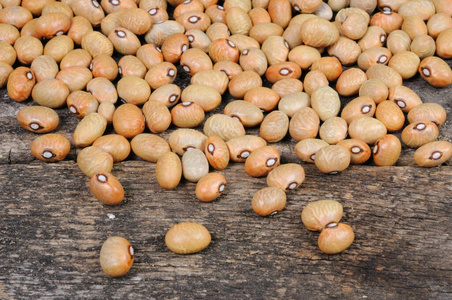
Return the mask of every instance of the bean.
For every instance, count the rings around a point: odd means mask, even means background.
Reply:
[[[261,137],[265,139],[268,142],[272,143],[277,142],[283,139],[286,135],[288,131],[289,125],[289,118],[285,113],[281,111],[275,110],[268,114],[263,120],[260,127],[260,133]]]
[[[134,8],[138,7],[134,0],[120,0],[122,1],[116,0],[101,0],[101,5],[104,11],[108,14],[116,11],[120,11],[125,10],[129,8]]]
[[[452,20],[450,16],[446,14],[442,13],[437,13],[434,15],[428,20],[427,25],[428,33],[432,38],[437,39],[437,38],[442,32],[443,31],[447,30],[452,27]]]
[[[290,62],[281,62],[283,63],[278,63],[271,66],[266,70],[265,75],[268,81],[272,83],[274,83],[280,80],[289,78],[298,79],[301,75],[301,69],[296,63]]]
[[[358,94],[360,88],[363,83],[367,81],[368,77],[363,71],[357,68],[350,68],[343,72],[339,77],[336,84],[336,88],[338,93],[343,96],[350,96]]]
[[[260,177],[265,176],[273,169],[277,167],[280,163],[280,153],[275,147],[271,146],[264,146],[257,149],[252,152],[245,161],[245,172],[249,175],[253,177]]]
[[[376,119],[366,116],[355,120],[350,123],[349,128],[349,134],[351,138],[361,140],[368,144],[373,144],[382,137],[387,134],[387,130],[384,124],[380,121]]]
[[[400,155],[402,147],[399,139],[395,135],[388,134],[376,141],[372,152],[374,161],[377,166],[390,166],[394,165],[397,161]]]
[[[328,86],[323,87],[319,87],[312,93],[311,98],[311,105],[318,115],[321,120],[324,121],[330,118],[337,116],[339,112],[340,108],[340,101],[338,93],[335,90]]]
[[[348,248],[352,244],[354,240],[354,233],[351,227],[345,224],[341,223],[329,223],[325,228],[319,235],[318,244],[320,250],[327,254],[336,254],[341,252]]]
[[[230,35],[230,32],[227,25],[224,23],[215,23],[213,24],[212,24],[207,28],[206,33],[207,36],[210,40],[212,42],[218,39],[228,39]],[[210,44],[209,47],[210,49]]]
[[[203,151],[196,149],[190,148],[183,154],[182,159],[182,173],[185,179],[192,182],[197,182],[204,176],[209,172],[209,164],[207,159]]]
[[[336,59],[332,57],[322,57],[315,61],[314,62],[311,67],[311,70],[318,70],[322,71],[329,81],[333,81],[337,79],[342,73],[342,66],[340,62]]]
[[[359,90],[359,96],[361,97],[365,96],[369,97],[374,100],[375,103],[378,104],[382,102],[387,99],[389,94],[389,90],[386,85],[382,80],[378,79],[369,79],[362,84]]]
[[[389,34],[396,30],[400,29],[403,23],[403,19],[401,15],[400,15],[394,11],[386,11],[382,12],[379,12],[373,15],[373,16],[370,21],[370,25],[373,26],[378,26],[382,28],[387,34]]]
[[[288,25],[292,17],[292,8],[289,1],[283,0],[273,0],[269,2],[267,9],[273,23],[280,25],[282,28],[286,28]]]
[[[141,43],[137,36],[131,31],[125,28],[118,27],[108,35],[108,37],[117,52],[124,55],[135,55],[141,45]]]
[[[362,164],[364,163],[370,158],[371,154],[371,150],[369,146],[364,142],[362,140],[354,139],[344,139],[346,140],[339,141],[337,145],[343,146],[349,150],[351,159],[350,162],[352,164]]]
[[[12,25],[20,29],[29,21],[33,19],[33,16],[29,10],[23,7],[19,6],[7,6],[0,10],[0,23],[4,23]]]
[[[85,147],[91,145],[98,137],[102,136],[105,131],[107,125],[107,121],[104,117],[97,113],[91,113],[82,119],[74,131],[73,136],[74,144],[79,147]]]
[[[412,41],[413,40],[418,36],[427,34],[428,32],[427,26],[422,18],[417,15],[408,15],[404,20],[401,29],[407,33],[410,37]]]
[[[66,102],[66,100],[70,92],[68,88],[64,82],[60,80],[51,78],[40,82],[35,85],[32,92],[32,97],[36,103],[40,104],[40,105],[52,108],[57,108],[63,106]],[[11,76],[10,79],[11,82]]]
[[[300,45],[293,48],[290,51],[288,55],[288,60],[297,63],[304,71],[304,69],[308,69],[313,63],[321,58],[321,55],[318,49],[316,48],[304,45]],[[322,68],[320,64],[319,65],[317,69],[318,69]]]
[[[342,110],[341,117],[347,121],[347,124],[350,124],[354,120],[364,116],[372,117],[374,115],[376,108],[375,102],[369,97],[365,96],[361,96],[354,99],[347,104]]]
[[[226,23],[226,15],[224,7],[219,5],[212,5],[208,7],[207,7],[205,11],[206,14],[208,15],[212,22],[213,23],[217,22],[222,23]],[[252,19],[251,15],[250,18]]]
[[[180,89],[177,85],[173,84],[166,84],[153,91],[149,99],[151,101],[158,101],[164,104],[165,106],[170,107],[174,106],[178,101],[180,97],[181,93]]]
[[[68,53],[74,49],[74,44],[71,38],[65,35],[60,35],[62,36],[57,36],[53,37],[50,41],[49,40],[44,48],[44,55],[47,55],[53,57],[58,64]]]
[[[179,183],[181,179],[182,175],[182,165],[179,156],[173,152],[169,151],[171,152],[166,152],[161,155],[157,161],[155,169],[155,175],[158,182],[161,187],[166,190],[170,190],[175,188]],[[170,170],[170,172],[167,171]]]
[[[304,80],[303,85],[306,93],[310,96],[311,96],[314,91],[319,88],[328,86],[329,84],[328,80],[325,74],[320,70],[312,70],[307,73]]]
[[[66,157],[70,150],[71,144],[67,138],[59,134],[46,134],[40,136],[33,140],[30,146],[32,155],[37,158],[43,161],[48,162],[56,162],[62,160]]]
[[[227,89],[229,81],[228,77],[225,73],[218,70],[204,70],[206,71],[201,71],[192,76],[191,81],[191,85],[196,85],[196,84],[208,86],[212,87],[216,90],[222,95]]]
[[[371,66],[377,64],[388,64],[388,63],[392,56],[392,54],[387,48],[383,47],[374,47],[376,48],[372,48],[368,49],[360,54],[358,58],[358,65],[361,69],[365,71]]]
[[[83,118],[89,114],[96,112],[98,108],[98,102],[96,98],[91,94],[87,92],[81,91],[73,91],[67,98],[66,103],[68,107],[70,112],[79,118]]]
[[[145,77],[145,79],[148,84],[152,89],[156,89],[164,85],[173,83],[176,78],[177,74],[177,70],[175,66],[171,63],[167,62],[162,62],[157,64],[150,67]]]
[[[327,47],[331,45],[336,42],[339,38],[339,32],[337,28],[332,24],[328,21],[317,17],[306,20],[302,25],[301,32],[301,36],[304,44],[314,47]]]
[[[34,16],[38,16],[41,15],[42,12],[44,7],[49,4],[53,2],[53,0],[37,0],[39,1],[33,0],[25,0],[20,3],[20,1],[18,1],[22,7],[27,8]]]
[[[423,59],[420,64],[419,68],[419,72],[422,78],[428,82],[431,85],[435,87],[444,87],[449,86],[452,82],[452,71],[448,64],[445,61],[438,57],[433,56],[429,57]]]
[[[134,249],[127,240],[121,237],[117,236],[112,236],[107,239],[103,244],[100,253],[100,263],[101,267],[105,273],[109,276],[114,277],[119,277],[125,275],[129,271],[132,266],[134,259]]]
[[[111,125],[113,121],[113,116],[116,109],[115,105],[113,103],[109,102],[103,102],[99,104],[97,111],[99,114],[106,118],[107,122],[107,125]]]
[[[185,34],[181,33],[174,33],[165,40],[161,48],[164,60],[173,63],[179,62],[182,53],[189,49],[189,41]],[[196,3],[195,1],[190,3]]]
[[[148,12],[151,16],[151,20],[152,24],[163,22],[168,20],[169,19],[168,12],[160,7],[157,6],[148,10]]]
[[[301,26],[301,24],[291,24],[293,25],[287,27],[282,35],[284,39],[285,39],[289,46],[289,49],[292,49],[302,44],[302,38],[300,34]]]
[[[270,111],[274,109],[278,104],[280,97],[275,91],[266,87],[256,86],[248,89],[244,95],[244,100],[252,104],[265,111]],[[241,121],[240,117],[239,118]]]
[[[319,116],[315,110],[309,107],[305,107],[300,109],[294,114],[289,123],[289,131],[290,135],[294,140],[299,141],[309,138],[316,138],[319,129],[320,121]]]
[[[240,61],[240,65],[244,71],[252,71],[256,73],[260,76],[264,75],[266,71],[268,66],[266,57],[264,52],[258,48],[250,48],[244,50],[240,56],[239,63]]]
[[[151,27],[152,23],[152,19],[150,14],[146,11],[142,9],[138,8],[130,8],[123,11],[119,16],[121,26],[129,30],[137,35],[142,35],[148,32]]]
[[[187,150],[191,148],[195,148],[200,150],[204,150],[206,144],[207,136],[201,132],[193,129],[177,129],[171,133],[169,137],[168,142],[173,152],[174,152],[182,156]]]
[[[153,24],[150,30],[146,33],[145,37],[145,41],[158,47],[162,45],[165,39],[172,34],[178,32],[184,33],[187,30],[178,22],[171,20],[156,24]]]
[[[118,27],[121,27],[120,16],[121,12],[119,11],[117,12],[113,12],[109,14],[104,18],[102,19],[101,24],[101,30],[104,35],[107,36],[112,32]]]
[[[231,8],[226,10],[226,23],[229,29],[232,34],[241,34],[248,35],[249,32],[253,25],[252,24],[251,19],[248,15],[246,11],[239,7],[233,7]]]
[[[92,74],[89,69],[82,67],[69,67],[59,71],[55,78],[65,83],[70,92],[78,90],[84,90],[89,82],[92,78]]]
[[[420,98],[414,91],[407,87],[401,85],[397,85],[389,89],[389,100],[393,101],[401,108],[403,112],[408,112],[413,108],[418,105],[422,104],[422,100]]]
[[[180,61],[180,65],[181,65],[184,71],[190,75],[194,75],[198,72],[204,70],[209,70],[213,68],[212,62],[209,56],[203,51],[195,48],[191,48],[184,52],[181,57]]]
[[[295,152],[298,158],[300,158],[302,161],[310,163],[314,163],[315,156],[318,151],[322,148],[329,145],[328,144],[328,143],[320,139],[309,138],[299,141],[295,146]]]
[[[61,35],[65,33],[70,29],[71,23],[71,17],[64,13],[60,12],[52,12],[46,14],[39,17],[36,23],[36,29],[38,34],[45,38],[50,39],[56,36]]]
[[[286,201],[286,196],[285,192],[278,188],[274,187],[268,187],[260,190],[253,196],[252,201],[252,208],[258,215],[263,216],[269,216],[274,215],[281,211],[285,207]]]
[[[0,62],[0,88],[4,88],[7,83],[9,75],[13,72],[14,68],[13,70],[12,66],[5,62],[1,61]]]
[[[19,31],[17,28],[10,24],[1,24],[0,22],[0,41],[4,41],[10,45],[14,45],[15,41],[21,36]]]
[[[209,112],[213,110],[218,107],[221,103],[221,94],[213,87],[201,84],[191,84],[185,88],[182,92],[181,97],[181,102],[193,102],[200,106],[204,111]]]
[[[452,7],[450,7],[449,2],[446,0],[432,0],[432,2],[434,5],[436,9],[437,13],[444,13],[450,16],[452,16]]]
[[[348,38],[344,37],[340,37],[336,42],[329,46],[327,50],[329,55],[334,57],[338,59],[343,65],[351,65],[356,63],[360,54],[361,54],[361,49],[359,45],[354,41]]]
[[[407,33],[401,30],[394,30],[394,31],[390,33],[387,39],[387,48],[394,54],[405,51],[410,51],[411,39]]]
[[[417,37],[412,41],[410,48],[412,52],[419,56],[420,59],[423,59],[427,57],[432,56],[435,54],[436,48],[435,40],[430,36],[426,35],[421,35]]]
[[[278,110],[279,110],[283,112],[289,117],[293,117],[294,114],[300,109],[304,107],[309,107],[310,105],[310,96],[303,92],[296,92],[282,97],[278,104]]]
[[[4,40],[0,40],[0,60],[2,62],[4,62],[10,65],[11,66],[13,65],[15,61],[17,56],[16,52],[12,46]],[[1,39],[1,33],[0,35],[0,39]],[[0,24],[1,25],[5,25],[4,24]],[[0,27],[1,30],[1,26]]]
[[[113,125],[115,132],[123,136],[128,139],[134,137],[139,134],[143,132],[145,128],[145,122],[143,114],[141,110],[136,106],[132,104],[127,103],[123,104],[116,109],[113,118]]]
[[[288,44],[283,37],[279,36],[269,36],[262,44],[261,49],[264,53],[267,58],[268,64],[271,65],[278,63],[283,62],[287,60],[288,54],[290,49]]]
[[[196,127],[201,124],[204,120],[205,114],[203,108],[199,105],[194,102],[185,101],[179,104],[174,107],[171,111],[172,123],[177,126],[181,128],[192,128]]]
[[[430,1],[423,0],[419,0],[417,1],[409,1],[402,4],[398,10],[399,14],[405,19],[410,16],[412,15],[416,15],[421,17],[421,19],[425,21],[435,14],[435,8],[434,4]]]
[[[292,163],[280,165],[271,171],[269,173],[267,177],[267,185],[271,187],[275,187],[280,189],[286,192],[289,192],[299,187],[303,182],[305,178],[305,173],[303,167],[300,165]]]
[[[382,122],[386,127],[389,132],[394,132],[400,130],[403,126],[405,121],[405,117],[402,111],[398,105],[394,102],[390,101],[382,101],[377,107],[376,114],[376,118]]]
[[[261,77],[257,74],[251,71],[243,71],[242,73],[238,74],[230,80],[228,85],[229,91],[232,97],[239,99],[243,98],[247,92],[253,88],[262,86],[262,81]],[[275,106],[278,104],[276,102]]]
[[[92,193],[98,200],[104,204],[109,205],[116,205],[122,202],[124,198],[124,190],[120,182],[115,176],[110,173],[106,172],[97,172],[91,177],[90,182],[90,188]]]
[[[120,79],[117,84],[117,88],[118,96],[126,102],[132,104],[137,105],[141,105],[147,102],[149,98],[151,93],[151,89],[147,82],[143,79],[139,77],[133,76],[128,76]]]
[[[82,41],[83,36],[87,33],[93,30],[92,26],[88,19],[82,16],[76,16],[71,19],[71,25],[67,33],[68,36],[73,40],[76,45],[80,46]]]
[[[432,167],[440,165],[448,161],[452,156],[452,143],[445,141],[433,141],[422,146],[417,149],[414,154],[414,159],[415,163],[422,167]]]
[[[404,52],[400,52],[394,55],[390,60],[388,66],[394,69],[401,75],[403,79],[408,79],[416,75],[420,62],[420,58],[413,52],[406,51]]]
[[[302,211],[301,216],[302,221],[305,226],[308,230],[315,231],[321,231],[329,224],[333,223],[337,223],[341,220],[343,213],[343,208],[341,204],[337,201],[333,200],[319,200],[312,202],[308,203]]]
[[[96,31],[91,31],[87,33],[82,37],[81,45],[82,49],[88,51],[93,58],[98,55],[103,54],[108,56],[112,56],[114,47],[110,40],[105,36],[101,33]]]
[[[390,11],[398,11],[402,4],[403,4],[409,0],[379,0],[378,3],[378,7],[381,11],[385,12]]]
[[[224,176],[218,173],[209,173],[204,176],[197,182],[196,189],[196,196],[200,201],[205,202],[210,202],[218,198],[223,192],[226,186],[226,180]]]
[[[284,30],[280,25],[273,23],[267,22],[269,23],[262,23],[256,24],[251,28],[249,32],[249,36],[255,40],[260,44],[263,44],[266,39],[272,36],[282,36],[284,32]]]
[[[210,244],[211,240],[211,236],[208,230],[202,225],[197,223],[191,222],[183,222],[172,226],[165,236],[165,243],[168,248],[175,253],[180,254],[190,254],[202,251],[205,248]]]
[[[365,34],[367,30],[368,26],[368,18],[364,15],[360,13],[352,13],[347,16],[347,17],[341,24],[341,31],[346,37],[351,39],[354,40],[358,40],[362,38]]]
[[[317,168],[322,172],[328,174],[336,174],[343,171],[349,166],[350,162],[350,155],[349,150],[342,146],[338,145],[330,145],[322,148],[316,153],[315,157],[314,162]]]
[[[91,63],[92,59],[91,55],[85,50],[81,49],[74,49],[66,54],[60,62],[60,68],[63,69],[69,67],[76,67],[74,66],[89,68]]]
[[[413,148],[417,148],[425,144],[436,140],[439,134],[439,130],[435,123],[428,121],[418,122],[409,124],[402,132],[401,139],[408,147]]]
[[[25,65],[31,64],[34,59],[43,54],[43,46],[40,40],[34,37],[30,36],[22,36],[16,40],[14,45],[14,49],[17,55],[17,59],[21,63]]]
[[[299,79],[289,78],[285,78],[287,79],[282,79],[272,85],[271,89],[276,92],[279,96],[281,98],[287,95],[298,92],[302,92],[303,90],[303,84]]]
[[[205,143],[205,147],[204,152],[208,160],[210,165],[217,170],[221,170],[227,167],[230,158],[229,154],[229,150],[227,145],[222,139],[217,136],[208,137]]]
[[[70,7],[73,9],[74,15],[78,16],[82,16],[86,18],[94,27],[100,24],[102,20],[105,16],[104,12],[100,4],[95,0],[81,0],[79,1],[71,1]]]
[[[402,85],[403,81],[402,76],[395,70],[385,65],[372,65],[366,72],[367,78],[370,79],[378,79],[382,80],[386,84],[388,88],[391,88],[398,85]]]
[[[191,29],[191,30],[184,32],[187,37],[191,48],[195,48],[205,52],[207,52],[211,42],[210,38],[202,31],[198,29]]]
[[[131,141],[131,147],[133,152],[138,156],[144,160],[156,163],[160,157],[167,152],[171,151],[169,144],[163,138],[153,134],[145,133],[141,133],[134,137]]]
[[[342,118],[338,117],[334,117],[327,120],[320,126],[319,133],[320,138],[325,141],[329,144],[336,144],[340,141],[345,139],[347,135],[347,122]]]
[[[77,163],[80,169],[83,173],[89,177],[92,177],[95,173],[100,172],[111,172],[113,165],[113,159],[111,155],[107,152],[98,147],[90,146],[85,148],[80,151],[77,157]]]
[[[147,70],[145,66],[136,56],[130,55],[126,55],[121,58],[118,63],[118,72],[121,77],[134,76],[142,78],[144,78],[147,72]]]
[[[369,49],[376,47],[382,47],[385,43],[387,40],[387,36],[385,30],[378,26],[369,26],[364,36],[358,41],[358,44],[361,48],[363,53],[364,52]]]
[[[218,38],[220,39],[213,40],[208,49],[209,55],[213,62],[216,63],[220,61],[227,61],[238,62],[240,53],[236,45],[231,41],[225,38]]]
[[[104,102],[108,102],[113,104],[117,102],[118,96],[115,86],[107,79],[103,77],[98,77],[89,81],[86,88],[87,92],[91,93],[97,100],[101,104]]]
[[[423,103],[419,105],[414,107],[410,111],[407,116],[408,122],[411,123],[426,121],[430,121],[434,123],[438,126],[442,125],[446,120],[447,115],[445,109],[440,105],[436,103]]]
[[[212,136],[214,135],[219,137],[226,141],[234,137],[239,136],[245,135],[245,130],[242,124],[237,120],[230,117],[226,115],[220,114],[214,114],[207,119],[205,123],[203,128],[204,132],[207,136]]]
[[[251,1],[249,0],[226,0],[224,4],[224,9],[227,10],[234,7],[239,7],[243,9],[244,11],[248,13],[251,10],[252,6]]]
[[[26,67],[18,67],[10,73],[7,84],[7,90],[9,97],[15,101],[20,102],[24,101],[29,98],[30,95],[35,84],[35,77],[33,71]]]
[[[257,136],[249,135],[245,135],[230,139],[226,143],[229,153],[230,160],[237,162],[245,162],[245,161],[253,151],[259,148],[263,147],[267,145],[266,141],[262,138]]]
[[[113,162],[119,162],[125,160],[129,156],[131,148],[129,141],[124,137],[118,134],[108,134],[97,138],[92,145],[102,149],[111,155],[113,159]]]

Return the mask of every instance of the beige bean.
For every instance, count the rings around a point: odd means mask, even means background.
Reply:
[[[173,152],[174,152],[182,156],[188,149],[193,148],[201,150],[204,150],[207,138],[208,137],[201,132],[193,129],[182,129],[177,129],[171,133],[169,137],[168,142]]]
[[[262,138],[257,136],[249,135],[246,135],[237,137],[231,139],[226,142],[229,152],[230,160],[236,162],[245,162],[245,161],[253,151],[259,148],[263,147],[267,145],[266,141]]]
[[[158,182],[161,187],[167,190],[175,189],[179,183],[181,179],[182,175],[182,165],[179,156],[173,152],[166,152],[160,156],[160,157],[157,161],[155,169],[155,175]],[[170,172],[167,171],[170,170]]]
[[[142,133],[137,135],[132,139],[130,143],[132,151],[138,156],[144,160],[156,163],[160,157],[166,153],[171,151],[170,147],[167,141],[161,137],[153,134],[146,133]]]
[[[275,110],[268,114],[263,120],[260,127],[260,133],[261,137],[265,139],[267,142],[272,143],[277,142],[283,139],[286,135],[288,131],[289,125],[289,118],[285,113],[281,111]]]
[[[217,170],[222,170],[228,166],[230,157],[227,144],[218,136],[212,136],[208,137],[205,143],[205,147],[204,152],[208,160],[210,165]]]
[[[319,135],[321,139],[325,141],[329,144],[336,144],[340,141],[345,139],[347,135],[347,126],[348,128],[347,122],[343,119],[339,117],[334,117],[327,120],[320,126],[319,131]]]
[[[403,126],[405,122],[405,117],[401,109],[395,102],[391,101],[384,101],[379,103],[376,109],[376,118],[383,123],[386,127],[388,132],[394,132],[400,130]]]
[[[183,155],[181,160],[182,162],[182,173],[185,179],[192,182],[197,182],[209,172],[209,164],[207,159],[203,151],[196,149],[191,148],[186,151]]]
[[[62,160],[66,157],[70,150],[71,145],[68,139],[62,135],[58,134],[44,134],[34,139],[30,145],[32,155],[37,158],[43,161],[48,162],[56,162]]]
[[[289,126],[289,131],[290,135],[294,140],[299,141],[310,138],[316,138],[319,129],[320,121],[319,116],[315,110],[309,107],[305,107],[298,110],[293,116],[290,121]]]
[[[131,148],[130,144],[128,140],[122,136],[118,134],[108,134],[97,138],[92,145],[102,149],[111,155],[113,159],[113,162],[119,162],[125,160],[129,156]]]
[[[276,187],[266,187],[256,192],[252,199],[252,208],[258,215],[263,216],[271,216],[276,214],[283,210],[286,204],[286,195],[284,191]]]
[[[210,202],[216,199],[223,193],[226,186],[226,180],[224,176],[218,173],[211,172],[202,177],[197,183],[195,192],[198,199],[203,202]]]
[[[339,141],[337,145],[343,146],[349,150],[351,159],[350,162],[352,164],[362,164],[366,162],[370,157],[371,155],[371,150],[368,144],[361,140],[355,139],[344,139],[346,140]]]
[[[395,165],[400,155],[402,147],[400,140],[395,136],[391,134],[388,134],[376,141],[372,152],[374,161],[377,166],[390,166]]]
[[[132,104],[126,103],[118,107],[115,111],[113,118],[113,125],[115,132],[123,136],[128,139],[134,137],[139,134],[143,132],[145,128],[145,122],[143,114],[141,110],[136,106]]]
[[[111,155],[105,151],[100,148],[94,146],[90,146],[85,148],[80,151],[77,157],[77,164],[80,169],[83,173],[89,177],[91,177],[95,174],[99,172],[111,172],[113,165],[113,159]]]
[[[415,163],[422,167],[432,167],[440,165],[448,161],[452,156],[452,143],[445,141],[435,141],[426,144],[417,149],[414,154],[414,159]]]
[[[366,116],[355,120],[350,123],[349,128],[349,134],[351,138],[361,140],[368,144],[373,144],[382,137],[387,134],[387,130],[385,125],[380,121],[371,117]]]

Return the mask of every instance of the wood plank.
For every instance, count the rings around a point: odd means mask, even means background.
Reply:
[[[90,193],[87,178],[71,160],[48,165],[37,161],[29,164],[0,165],[0,210],[2,214],[0,225],[0,252],[2,256],[0,267],[0,298],[7,299],[48,297],[77,298],[132,298],[181,299],[190,298],[231,299],[254,298],[280,299],[321,298],[382,298],[447,299],[452,297],[452,262],[448,253],[452,252],[451,229],[451,186],[452,167],[446,166],[426,170],[415,167],[391,167],[353,166],[341,174],[327,176],[319,173],[313,165],[304,165],[307,176],[301,188],[288,195],[287,207],[279,214],[269,218],[257,216],[251,209],[251,198],[256,191],[266,186],[265,178],[255,179],[246,175],[241,164],[233,164],[222,172],[228,180],[226,192],[213,203],[202,203],[194,197],[195,183],[183,182],[174,191],[163,191],[156,182],[154,175],[155,164],[141,161],[128,161],[116,164],[113,172],[123,184],[126,191],[126,202],[113,208],[100,204]],[[332,256],[321,253],[316,246],[318,233],[308,231],[301,222],[300,212],[308,202],[320,199],[337,199],[344,205],[343,222],[352,226],[356,235],[355,242],[342,254]],[[195,221],[205,225],[211,232],[213,239],[211,245],[200,253],[186,256],[177,255],[169,251],[164,244],[164,235],[172,225],[182,221]],[[114,279],[104,275],[98,262],[99,250],[104,240],[111,235],[123,235],[134,245],[136,256],[134,266],[125,277]]]

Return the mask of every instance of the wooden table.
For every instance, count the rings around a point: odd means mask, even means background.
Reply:
[[[3,88],[0,95],[0,249],[0,299],[56,298],[67,299],[85,298],[102,299],[121,298],[190,299],[194,298],[221,299],[292,299],[331,298],[452,299],[452,219],[452,162],[436,168],[425,169],[414,165],[413,150],[404,148],[396,167],[377,167],[371,162],[366,165],[352,166],[338,175],[323,175],[311,164],[302,164],[306,172],[306,180],[298,190],[289,194],[286,209],[272,217],[260,217],[251,209],[251,198],[256,191],[267,186],[265,178],[250,178],[244,171],[243,164],[231,163],[222,173],[229,181],[225,193],[213,203],[202,203],[195,198],[195,184],[184,180],[174,191],[164,191],[157,183],[154,176],[155,164],[141,160],[132,154],[126,161],[114,165],[113,171],[126,189],[126,201],[112,208],[101,204],[90,194],[89,179],[78,168],[75,160],[78,149],[73,148],[64,161],[48,164],[34,159],[29,150],[29,143],[38,136],[21,128],[14,117],[20,108],[33,104],[31,100],[21,103],[12,102]],[[356,237],[350,248],[338,255],[324,255],[317,247],[318,232],[309,232],[301,223],[300,214],[307,203],[322,199],[336,199],[344,206],[343,222],[353,227]],[[165,247],[164,236],[172,225],[183,221],[194,221],[205,225],[212,234],[212,244],[200,253],[184,256],[174,254]],[[110,278],[103,273],[99,264],[100,247],[107,237],[117,234],[128,239],[134,247],[136,255],[134,265],[128,274],[121,278]],[[415,90],[425,102],[438,102],[446,108],[449,120],[440,128],[440,139],[452,141],[452,87],[437,89],[429,86],[418,76],[405,82],[407,86]],[[62,119],[57,131],[72,140],[72,133],[79,120],[64,108],[56,110]],[[281,152],[281,162],[301,162],[294,154],[295,141],[288,137],[275,145]],[[179,72],[178,84],[187,86],[189,78]],[[230,98],[226,96],[223,105],[213,112],[220,112]],[[258,134],[258,128],[247,129],[248,134]],[[162,134],[166,139],[172,129]]]

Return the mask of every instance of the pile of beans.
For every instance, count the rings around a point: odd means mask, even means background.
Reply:
[[[254,212],[263,216],[275,214],[285,207],[287,193],[299,187],[306,177],[301,164],[281,164],[280,152],[272,144],[280,141],[288,135],[297,142],[294,153],[301,161],[314,164],[324,174],[337,174],[352,164],[363,164],[372,157],[376,166],[390,166],[397,163],[403,144],[416,149],[413,161],[424,168],[440,165],[452,157],[452,143],[438,140],[439,128],[446,120],[446,110],[436,103],[424,103],[414,91],[403,85],[403,80],[419,75],[431,85],[440,88],[452,84],[452,71],[445,59],[452,58],[452,6],[449,0],[197,0],[34,0],[0,0],[0,88],[6,86],[10,99],[19,102],[32,98],[37,105],[24,106],[17,115],[18,122],[24,129],[40,134],[31,144],[31,153],[41,161],[52,162],[63,160],[72,146],[82,148],[77,157],[78,167],[89,177],[92,194],[103,204],[116,205],[124,200],[124,188],[111,171],[114,163],[125,160],[132,152],[145,161],[156,163],[155,176],[161,187],[168,190],[175,189],[183,178],[196,184],[195,196],[202,202],[214,201],[225,190],[226,178],[217,172],[225,169],[230,161],[244,163],[245,172],[253,177],[267,176],[267,187],[257,192],[251,202]],[[318,247],[325,253],[338,253],[347,248],[354,239],[353,229],[340,222],[343,207],[337,202],[312,202],[303,210],[302,219],[308,229],[321,231]],[[168,231],[165,241],[170,250],[183,254],[200,251],[210,244],[210,233],[200,224],[186,222],[176,225]],[[101,249],[101,266],[109,276],[122,276],[132,267],[134,255],[132,246],[122,237],[110,237]],[[51,132],[58,127],[59,118],[55,110],[64,106],[80,120],[74,132],[72,144],[66,137]],[[191,76],[191,84],[183,89],[174,84],[179,70]],[[223,114],[211,112],[219,107],[226,92],[236,99],[225,106]],[[247,135],[246,128],[260,126],[260,136]],[[340,97],[355,97],[341,109]],[[160,134],[175,127],[166,141]],[[393,133],[402,130],[401,141]],[[112,127],[115,133],[103,135]],[[323,222],[312,225],[317,219]]]

